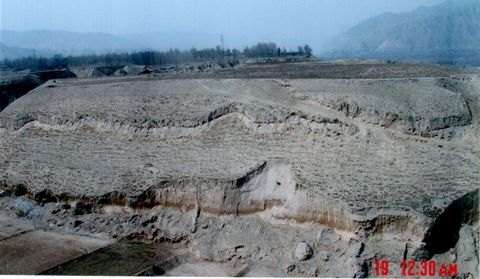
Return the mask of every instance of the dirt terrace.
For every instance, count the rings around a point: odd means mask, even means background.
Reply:
[[[39,203],[50,202],[91,205],[88,214],[103,214],[102,207],[119,206],[130,210],[173,211],[174,218],[188,217],[188,224],[176,224],[177,228],[186,229],[194,244],[191,249],[202,255],[206,235],[195,237],[205,217],[223,218],[243,216],[234,226],[251,226],[260,220],[271,226],[325,227],[335,230],[346,241],[362,242],[367,252],[352,263],[351,275],[366,274],[373,261],[368,254],[393,249],[392,255],[408,254],[413,257],[434,257],[457,247],[455,241],[444,247],[438,243],[438,235],[444,231],[442,219],[450,215],[460,222],[462,244],[470,239],[468,224],[476,223],[480,170],[478,132],[480,79],[477,75],[458,75],[447,77],[356,79],[189,79],[123,78],[68,80],[49,82],[17,100],[0,113],[0,179],[4,188],[12,192],[20,190]],[[214,235],[226,239],[216,249],[229,242],[230,233],[215,229]],[[308,275],[331,274],[322,269]],[[332,244],[341,250],[349,246],[343,243]],[[281,263],[286,264],[289,256],[282,254]],[[472,250],[460,252],[455,253],[476,253]],[[286,273],[297,272],[287,267]],[[388,235],[394,235],[394,245]]]

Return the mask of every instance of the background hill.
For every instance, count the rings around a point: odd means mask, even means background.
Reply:
[[[422,62],[436,62],[450,64],[471,65],[480,65],[480,1],[474,0],[450,0],[441,4],[427,8],[423,7],[407,13],[399,14],[387,13],[376,16],[363,21],[346,31],[331,44],[330,51],[326,56],[333,57],[387,58],[405,60],[414,60]]]
[[[127,34],[123,36],[132,41],[134,41],[149,48],[163,51],[171,49],[179,49],[186,50],[194,47],[198,49],[203,48],[215,47],[215,46],[220,44],[220,35],[203,32],[172,31],[164,31],[162,32],[151,32],[136,34]]]
[[[0,31],[0,41],[3,45],[0,53],[3,58],[11,53],[12,48],[20,48],[38,51],[37,55],[47,55],[60,54],[65,56],[69,55],[100,54],[108,52],[136,50],[144,47],[140,44],[116,35],[105,33],[84,33],[61,31],[35,30],[22,32],[14,31],[5,31]],[[22,55],[22,52],[17,52],[17,54]]]
[[[33,49],[29,49],[16,47],[10,47],[0,42],[0,59],[15,59],[23,57],[34,56],[41,56],[39,55],[47,56],[51,55],[50,53],[37,51]]]
[[[415,62],[437,63],[464,66],[480,66],[480,0],[449,0],[435,6],[417,8],[413,12],[399,13],[386,13],[375,16],[361,22],[352,27],[333,40],[319,57],[328,59],[341,58],[375,58]],[[30,56],[40,56],[49,57],[60,53],[62,56],[126,52],[144,50],[165,50],[178,48],[184,51],[193,47],[198,49],[215,47],[220,44],[220,33],[188,31],[173,31],[151,32],[116,35],[105,33],[86,33],[59,31],[35,30],[26,32],[10,31],[0,31],[0,60],[6,58],[11,59]],[[258,41],[273,41],[267,34],[257,38],[252,33],[249,37],[231,36],[226,38],[226,47],[242,49],[253,42],[249,40],[255,37]],[[303,42],[304,36],[286,32],[285,35],[292,41]],[[318,29],[319,37],[326,31]],[[312,24],[309,29],[316,29]]]

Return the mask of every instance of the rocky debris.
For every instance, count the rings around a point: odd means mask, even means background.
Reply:
[[[309,244],[307,242],[303,241],[297,244],[294,251],[294,255],[297,260],[302,261],[310,259],[313,255],[313,250]]]
[[[79,215],[90,214],[92,211],[92,204],[85,204],[81,202],[78,202],[75,207],[72,213],[74,215]]]
[[[28,215],[35,207],[33,203],[27,200],[19,199],[17,199],[13,204],[12,208],[16,211],[16,215],[20,217],[24,217]]]
[[[58,200],[58,199],[52,191],[48,189],[46,189],[42,191],[36,194],[35,193],[34,200],[40,203],[49,203],[54,202],[55,204]]]

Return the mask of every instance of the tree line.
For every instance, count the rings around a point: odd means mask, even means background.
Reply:
[[[287,51],[285,47],[281,48],[274,43],[257,43],[257,45],[250,47],[246,47],[243,52],[245,56],[250,58],[267,57],[277,57],[294,56],[299,55],[312,56],[312,48],[307,44],[304,46],[298,46],[297,50],[291,50]]]
[[[258,43],[253,46],[247,47],[242,51],[235,49],[223,49],[219,46],[212,48],[199,49],[193,48],[189,50],[181,51],[177,49],[171,49],[167,51],[142,51],[127,53],[111,53],[98,55],[64,56],[58,55],[48,58],[34,56],[16,59],[4,59],[0,64],[4,67],[19,69],[24,69],[43,70],[92,65],[123,65],[127,64],[142,65],[156,65],[175,64],[189,62],[221,61],[223,63],[236,64],[240,57],[254,58],[265,57],[278,57],[302,55],[308,56],[312,56],[312,50],[309,45],[299,46],[297,50],[288,50],[279,47],[274,43]]]

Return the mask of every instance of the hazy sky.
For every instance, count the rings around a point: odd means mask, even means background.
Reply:
[[[217,34],[224,33],[227,46],[233,42],[275,41],[288,46],[299,41],[316,45],[368,17],[385,12],[403,12],[412,10],[420,6],[432,6],[445,0],[167,0],[57,0],[0,0],[0,29],[23,31],[37,29],[60,30],[86,32],[105,32],[117,34],[139,33],[159,31],[187,31]]]

